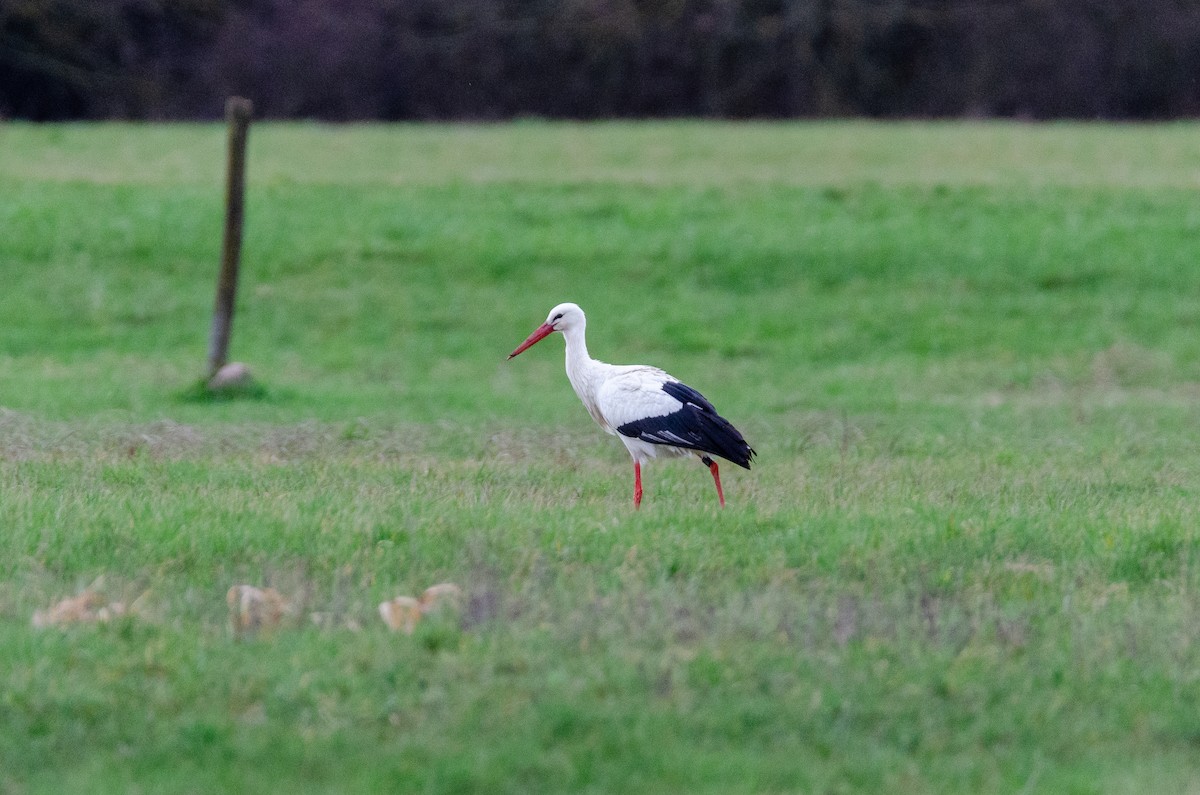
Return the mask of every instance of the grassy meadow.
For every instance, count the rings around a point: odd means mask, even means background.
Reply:
[[[1200,140],[1195,124],[1148,126],[977,124],[559,124],[530,122],[491,126],[256,125],[251,132],[242,281],[232,351],[266,386],[261,399],[199,402],[185,395],[202,373],[220,243],[224,132],[220,125],[0,125],[0,792],[925,792],[1180,793],[1200,791]],[[719,511],[707,471],[691,460],[650,464],[642,511],[632,511],[632,467],[621,444],[596,429],[567,385],[557,336],[508,362],[505,356],[562,300],[587,310],[591,354],[609,362],[658,364],[706,394],[760,452],[754,471],[722,467],[728,507]],[[465,589],[464,609],[422,622],[412,636],[389,633],[375,611],[380,601],[447,580]],[[230,631],[224,592],[236,582],[275,586],[295,605],[278,630],[240,639]],[[134,609],[111,623],[34,629],[31,614],[90,586]]]

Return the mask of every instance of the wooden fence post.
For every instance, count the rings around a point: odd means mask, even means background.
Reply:
[[[221,263],[218,279],[208,356],[208,373],[210,379],[226,364],[235,304],[242,236],[245,176],[245,158],[247,135],[253,107],[250,100],[239,97],[230,97],[226,104],[226,117],[228,128],[227,176],[226,183],[226,211]]]

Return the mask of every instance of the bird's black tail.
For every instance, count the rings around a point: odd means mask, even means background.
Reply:
[[[706,443],[696,448],[724,458],[746,469],[751,469],[751,460],[757,453],[746,441],[740,432],[726,419],[715,413],[698,412],[702,415],[699,425]]]

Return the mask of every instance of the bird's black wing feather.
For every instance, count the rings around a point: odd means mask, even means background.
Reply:
[[[711,403],[695,389],[676,381],[663,383],[663,391],[683,404],[678,410],[669,414],[632,421],[617,428],[618,433],[654,444],[669,445],[717,455],[747,469],[755,452],[731,423],[719,415]]]

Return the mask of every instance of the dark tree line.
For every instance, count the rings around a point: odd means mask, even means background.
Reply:
[[[723,117],[904,117],[991,116],[1158,119],[1200,115],[1200,0],[0,0],[0,115],[43,120],[105,118],[172,119],[217,117],[231,93],[251,97],[259,116],[330,119],[499,119],[525,115],[572,118],[684,116]]]

